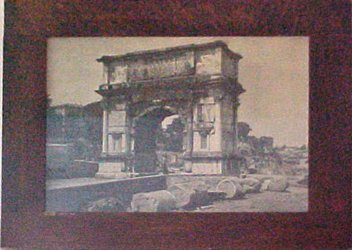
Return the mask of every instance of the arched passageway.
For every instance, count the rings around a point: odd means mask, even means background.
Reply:
[[[106,80],[97,91],[103,98],[104,109],[103,114],[102,152],[97,177],[114,178],[127,175],[133,170],[137,173],[150,173],[156,171],[158,157],[156,153],[160,144],[157,139],[161,121],[169,116],[176,114],[181,115],[185,125],[183,140],[184,144],[182,157],[185,172],[204,175],[223,174],[229,174],[231,169],[237,169],[238,156],[237,147],[237,111],[239,104],[239,96],[244,90],[238,80],[238,64],[242,56],[230,50],[224,42],[219,41],[205,44],[184,46],[154,51],[147,51],[116,56],[104,56],[97,60],[103,63]]]
[[[160,161],[160,156],[158,159],[157,151],[169,150],[171,149],[182,150],[183,138],[183,130],[185,126],[183,123],[178,125],[178,130],[174,131],[172,127],[168,126],[163,128],[162,123],[167,117],[176,116],[176,112],[170,109],[162,107],[157,107],[143,114],[135,119],[134,134],[134,151],[135,155],[134,170],[140,173],[147,172],[145,173],[155,172],[158,167],[162,168],[166,166],[160,166],[164,163]],[[168,145],[173,143],[176,145]]]

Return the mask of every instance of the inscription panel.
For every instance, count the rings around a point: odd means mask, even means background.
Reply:
[[[154,79],[166,77],[188,75],[194,73],[194,55],[193,51],[175,55],[159,57],[144,59],[140,59],[136,61],[131,62],[128,67],[127,76],[129,81],[136,81]]]
[[[194,55],[193,51],[189,51],[180,54],[164,56],[160,56],[151,58],[145,58],[134,61],[129,63],[127,75],[129,81],[136,81],[154,79],[166,77],[188,75],[194,73]]]

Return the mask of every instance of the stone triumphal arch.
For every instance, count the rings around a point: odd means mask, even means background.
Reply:
[[[97,176],[104,177],[117,177],[129,172],[155,172],[155,129],[165,117],[177,114],[181,118],[185,125],[183,136],[183,157],[185,171],[195,174],[226,174],[238,171],[237,137],[237,111],[239,104],[239,96],[244,90],[238,80],[238,63],[242,56],[231,51],[223,41],[217,41],[211,43],[181,46],[159,50],[143,51],[115,56],[104,56],[96,60],[103,63],[104,75],[104,82],[96,92],[102,96],[103,112],[103,139],[101,159]]]

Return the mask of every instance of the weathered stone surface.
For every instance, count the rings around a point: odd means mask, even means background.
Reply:
[[[209,195],[210,202],[212,202],[220,200],[226,199],[226,193],[221,191],[214,191],[210,190],[212,191],[208,191],[208,195]]]
[[[185,164],[185,168],[184,169],[186,173],[191,173],[192,171],[192,164],[190,162],[186,162]]]
[[[243,197],[244,194],[243,189],[239,182],[232,178],[228,178],[230,179],[225,179],[219,182],[216,188],[216,191],[226,193],[225,198],[230,199],[239,198]]]
[[[103,56],[97,60],[104,64],[104,83],[100,85],[96,92],[103,97],[102,161],[118,161],[125,165],[125,169],[132,167],[135,173],[155,173],[160,165],[155,154],[161,144],[164,149],[174,151],[172,144],[178,142],[177,150],[185,152],[185,172],[202,175],[216,175],[237,173],[238,163],[241,159],[235,149],[237,138],[235,131],[237,121],[236,117],[239,101],[238,96],[245,91],[237,80],[238,72],[238,63],[242,56],[231,51],[223,41],[216,41],[211,43],[170,48],[165,50],[143,51],[117,56]],[[160,125],[163,119],[172,115],[179,115],[185,128],[181,129],[179,137],[172,134],[164,139],[174,143],[161,143],[158,133]],[[129,159],[122,161],[117,159],[122,157]],[[131,99],[129,93],[134,93]],[[167,172],[166,166],[163,172]],[[119,172],[118,168],[113,172]]]
[[[132,212],[167,212],[172,210],[176,208],[176,200],[175,196],[168,191],[164,190],[159,190],[161,191],[157,191],[146,193],[140,193],[133,195],[131,206]]]
[[[259,192],[261,187],[261,183],[258,179],[252,178],[242,178],[244,179],[239,179],[239,183],[242,185],[244,193],[255,193]]]
[[[210,198],[208,192],[208,187],[204,182],[198,181],[193,182],[181,183],[175,184],[173,185],[168,188],[168,191],[172,193],[175,196],[176,200],[176,207],[179,208],[195,207],[207,204],[209,202]]]
[[[80,210],[82,212],[99,212],[103,211],[114,212],[122,212],[126,211],[126,208],[122,201],[121,202],[118,198],[110,197],[109,198],[105,198],[98,200],[90,202],[82,206]]]
[[[268,186],[270,182],[270,179],[265,179],[267,180],[264,180],[261,186],[260,191],[263,192],[268,190]]]
[[[271,179],[267,189],[269,191],[280,192],[284,192],[289,187],[289,183],[287,179],[288,178],[282,177],[280,178],[275,178]]]

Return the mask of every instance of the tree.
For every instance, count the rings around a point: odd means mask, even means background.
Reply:
[[[238,136],[240,141],[245,142],[247,141],[248,135],[251,130],[250,125],[244,122],[238,122],[237,126],[238,130]]]
[[[183,133],[185,126],[182,121],[181,118],[175,118],[170,125],[167,126],[166,130],[158,134],[158,142],[163,145],[164,149],[164,150],[176,152],[181,152],[183,148]]]

